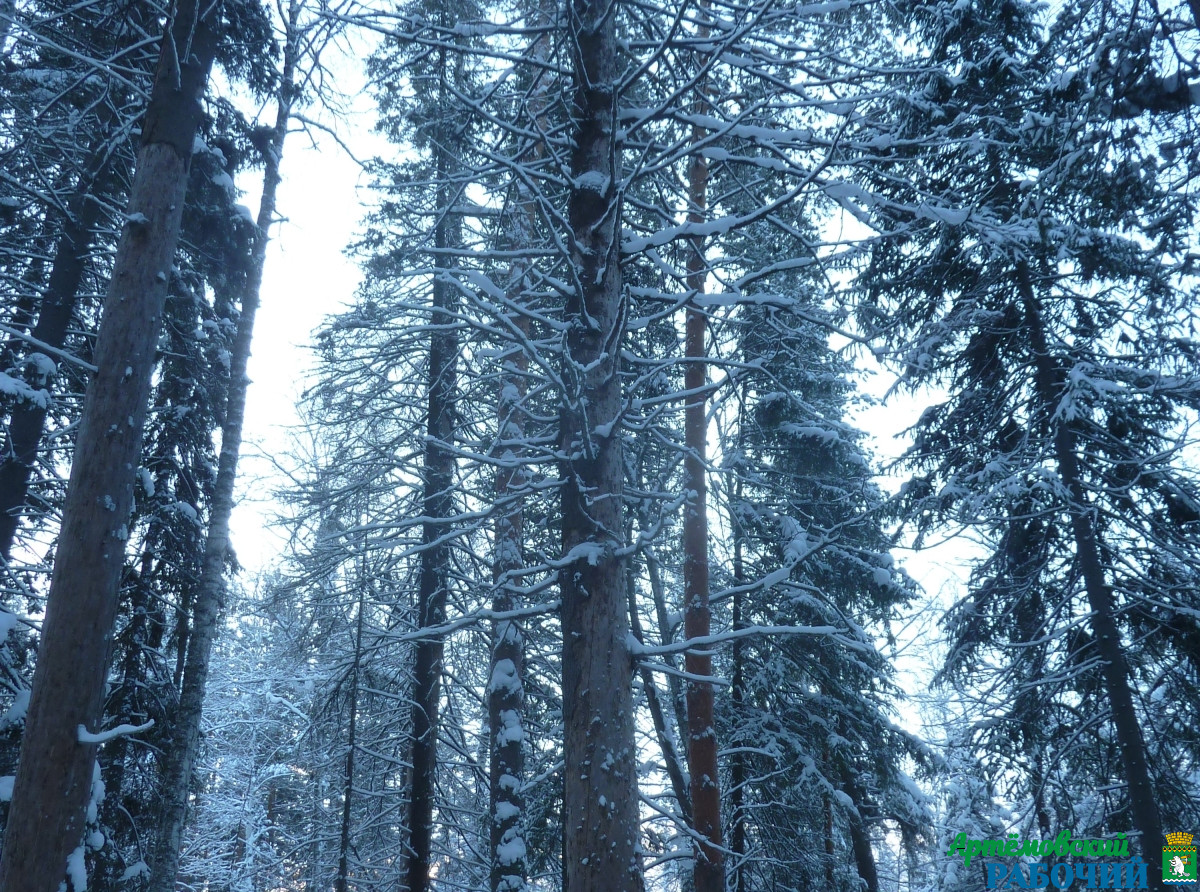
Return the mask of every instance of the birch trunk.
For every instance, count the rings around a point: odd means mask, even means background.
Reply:
[[[165,35],[143,132],[125,227],[117,251],[95,353],[97,370],[86,396],[69,484],[22,748],[0,864],[0,892],[55,892],[62,880],[67,857],[81,843],[97,745],[80,742],[80,728],[95,732],[105,686],[136,472],[166,294],[178,238],[194,139],[201,115],[201,102],[217,46],[216,8],[181,0]]]

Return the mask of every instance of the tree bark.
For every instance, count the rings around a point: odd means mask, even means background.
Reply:
[[[504,619],[494,621],[487,696],[489,719],[490,889],[494,892],[519,892],[527,887],[522,788],[524,781],[524,706],[525,636],[518,620]],[[519,343],[501,358],[500,392],[497,403],[497,458],[499,463],[495,476],[494,504],[496,508],[493,565],[493,610],[500,615],[517,607],[513,592],[514,580],[524,565],[524,495],[526,480],[521,458],[525,431],[525,401],[528,355]],[[511,304],[520,307],[527,286],[528,260],[523,258],[512,264],[508,291]],[[518,236],[512,240],[516,250],[531,245],[533,208],[528,197],[518,205]],[[523,335],[528,335],[528,320],[518,312],[510,322]]]
[[[711,634],[709,583],[706,464],[707,410],[706,316],[700,309],[696,299],[704,294],[708,269],[703,235],[689,236],[686,283],[690,294],[685,313],[685,436],[684,487],[687,492],[683,523],[684,626],[687,639],[703,638]],[[693,648],[685,652],[684,667],[687,674],[688,760],[694,831],[705,842],[697,843],[693,872],[695,892],[724,892],[724,866],[713,686],[710,680],[713,662],[708,648]],[[708,168],[705,157],[697,151],[690,157],[688,173],[688,223],[699,226],[706,219]],[[692,135],[693,144],[700,143],[707,131],[696,125]],[[695,102],[697,114],[705,113],[707,104],[703,98]],[[701,25],[699,37],[706,40],[709,28]],[[700,3],[699,12],[707,15],[706,3]],[[703,92],[707,80],[702,78],[698,89]]]
[[[447,445],[453,440],[457,382],[458,336],[454,317],[455,289],[440,272],[433,280],[427,404],[427,434],[424,459],[424,517],[418,591],[418,624],[421,629],[437,629],[445,622],[450,554],[446,524],[453,511],[454,455]],[[444,635],[439,629],[418,640],[416,645],[412,718],[412,783],[409,814],[410,841],[406,869],[407,892],[425,892],[429,889],[437,766],[437,745]],[[438,215],[434,236],[437,263],[447,262],[447,249],[459,245],[459,217],[449,210],[458,193],[449,181],[451,166],[448,133],[435,141]],[[448,61],[444,49],[439,69],[445,78]],[[448,85],[442,83],[441,96],[449,97]]]
[[[748,879],[746,865],[747,841],[746,813],[744,808],[745,788],[749,778],[748,757],[738,746],[732,754],[730,768],[729,810],[731,816],[730,851],[733,857],[732,871],[733,875],[732,892],[746,892]],[[733,516],[731,522],[733,537],[733,575],[735,588],[732,607],[732,628],[735,632],[744,627],[743,609],[744,593],[742,589],[745,578],[743,547],[744,532],[738,513],[743,495],[741,475],[735,481]],[[745,715],[746,693],[744,639],[735,637],[732,646],[731,703],[735,723],[743,721]]]
[[[359,596],[357,610],[354,658],[348,707],[347,750],[345,765],[345,779],[340,832],[338,865],[333,892],[348,892],[349,866],[349,856],[352,845],[351,836],[355,765],[359,682],[363,652],[362,646],[365,598],[367,583],[365,571],[359,581]],[[365,564],[365,541],[363,559]]]
[[[573,0],[567,11],[574,75],[572,182],[568,207],[572,286],[566,297],[559,445],[561,454],[563,564],[559,572],[563,635],[563,706],[565,729],[564,887],[571,892],[640,892],[645,886],[638,857],[639,819],[632,693],[632,661],[627,639],[623,507],[624,470],[620,424],[621,401],[620,352],[626,326],[619,252],[621,202],[617,111],[618,49],[615,37],[616,5],[605,0]]]
[[[1077,437],[1069,421],[1052,419],[1054,454],[1060,479],[1068,495],[1066,508],[1075,545],[1075,555],[1091,612],[1090,623],[1101,662],[1103,679],[1127,786],[1133,825],[1140,835],[1141,853],[1147,864],[1148,887],[1161,892],[1165,889],[1157,851],[1164,841],[1161,820],[1140,725],[1134,706],[1128,666],[1115,617],[1115,601],[1106,577],[1094,520],[1095,510],[1089,506],[1079,463]],[[1028,265],[1021,263],[1018,269],[1018,285],[1024,304],[1036,366],[1036,384],[1043,411],[1052,417],[1064,391],[1065,380],[1062,369],[1051,356]]]
[[[104,691],[137,466],[167,288],[178,238],[195,134],[201,117],[201,101],[217,47],[216,8],[181,0],[165,34],[145,122],[127,220],[117,251],[95,354],[97,370],[85,399],[44,622],[41,645],[0,866],[0,892],[55,892],[62,881],[67,855],[80,844],[97,745],[79,742],[79,728],[95,731]]]

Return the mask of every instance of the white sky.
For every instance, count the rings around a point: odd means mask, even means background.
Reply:
[[[299,422],[295,407],[312,368],[311,335],[324,319],[352,299],[362,276],[357,264],[344,253],[362,227],[365,203],[371,202],[368,178],[328,133],[291,133],[285,143],[276,213],[284,219],[272,229],[254,335],[244,437],[238,476],[239,503],[231,520],[233,544],[245,572],[242,582],[250,586],[254,575],[275,565],[284,543],[283,532],[269,528],[276,507],[271,495],[284,479],[273,471],[273,459],[283,460],[289,445],[288,428]],[[361,87],[364,77],[360,65],[348,65],[338,72],[340,88],[357,100],[345,119],[336,123],[337,137],[353,145],[363,161],[373,152],[382,152],[380,139],[371,132],[375,115]],[[246,192],[242,199],[257,214],[262,172],[254,171],[239,177],[238,186]]]

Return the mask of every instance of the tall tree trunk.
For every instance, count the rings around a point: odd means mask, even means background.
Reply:
[[[524,780],[524,705],[525,635],[518,621],[502,618],[494,623],[489,682],[487,690],[490,742],[489,776],[490,830],[490,887],[493,892],[518,892],[527,888],[522,787]],[[493,610],[500,615],[517,607],[512,591],[524,562],[524,505],[526,480],[522,463],[528,357],[522,344],[517,344],[501,358],[500,391],[497,404],[497,460],[494,497],[496,510],[493,565]],[[512,263],[508,290],[511,303],[519,308],[524,300],[529,262],[523,258]],[[518,203],[518,235],[512,241],[515,248],[529,247],[533,231],[533,209],[528,198]],[[518,310],[510,324],[523,335],[528,335],[528,320]]]
[[[1144,740],[1134,706],[1127,661],[1116,622],[1113,592],[1107,582],[1095,525],[1095,510],[1089,505],[1079,464],[1077,436],[1070,422],[1064,420],[1054,420],[1054,452],[1060,478],[1068,494],[1067,505],[1076,557],[1091,612],[1090,623],[1101,662],[1103,679],[1124,772],[1134,828],[1140,833],[1141,855],[1148,864],[1147,874],[1149,887],[1161,892],[1164,888],[1158,851],[1164,840],[1160,814],[1150,773]],[[1061,367],[1051,355],[1028,265],[1023,262],[1018,266],[1018,285],[1024,304],[1036,366],[1036,383],[1043,410],[1052,417],[1064,392],[1066,380]]]
[[[567,324],[562,365],[563,392],[560,419],[563,565],[559,572],[562,605],[565,748],[564,887],[571,892],[639,892],[645,887],[638,857],[639,815],[632,689],[632,662],[628,642],[623,513],[624,471],[620,422],[621,401],[620,354],[625,328],[619,245],[621,205],[617,110],[618,48],[615,37],[616,6],[605,0],[572,0],[567,14],[574,75],[572,185],[568,206],[573,287],[566,295],[565,319]]]
[[[854,807],[848,810],[847,815],[852,848],[857,872],[865,887],[866,892],[880,892],[877,866],[868,828],[863,813],[867,799],[865,791],[858,782],[851,767],[839,762],[838,769],[843,789],[852,802]]]
[[[354,659],[352,667],[350,694],[348,707],[347,752],[345,763],[345,779],[340,832],[338,865],[333,892],[348,892],[349,856],[352,845],[351,836],[356,747],[357,717],[359,690],[359,682],[363,652],[362,642],[363,634],[365,595],[367,584],[365,566],[359,582],[359,594],[356,623]],[[365,540],[363,546],[363,561],[365,565]]]
[[[731,820],[730,851],[733,856],[732,871],[733,875],[732,892],[747,892],[746,854],[747,850],[747,831],[745,807],[745,787],[749,777],[747,754],[738,745],[731,756],[729,802]],[[744,534],[739,513],[743,495],[741,474],[736,477],[731,527],[733,535],[733,579],[735,588],[732,607],[732,627],[735,632],[744,627],[743,609],[744,593],[742,589],[745,578],[743,544]],[[732,646],[731,703],[735,722],[740,723],[745,717],[746,692],[744,639],[735,637]]]
[[[690,236],[686,283],[690,294],[685,313],[685,435],[684,488],[689,494],[684,508],[683,535],[684,624],[687,639],[703,638],[711,634],[709,583],[706,468],[707,410],[706,316],[699,307],[697,299],[704,294],[708,269],[703,235]],[[706,647],[686,650],[688,741],[687,750],[694,831],[705,842],[697,844],[693,872],[695,892],[724,892],[723,848],[713,686],[711,653]],[[705,157],[694,150],[688,165],[688,223],[699,226],[706,217],[708,169]],[[693,145],[702,141],[707,131],[696,125],[692,135]],[[694,105],[698,115],[708,110],[703,96]],[[700,25],[698,38],[708,39],[708,26]],[[702,1],[698,13],[707,16],[707,6]],[[702,78],[697,89],[704,93],[706,78]]]
[[[95,732],[105,685],[136,471],[164,305],[179,233],[194,139],[201,116],[201,102],[217,46],[216,7],[180,0],[165,35],[143,132],[126,224],[118,248],[95,353],[96,371],[85,400],[42,633],[41,645],[0,865],[0,892],[55,892],[62,881],[67,855],[80,844],[97,745],[80,741],[81,727]]]
[[[459,344],[454,313],[456,291],[441,272],[433,280],[427,404],[427,434],[424,459],[424,517],[418,593],[418,622],[421,629],[436,629],[416,643],[412,721],[412,784],[409,814],[410,840],[406,870],[407,892],[425,892],[429,890],[437,764],[437,746],[444,636],[439,627],[445,622],[450,553],[447,538],[447,520],[453,512],[454,455],[448,445],[453,440]],[[450,181],[451,165],[449,133],[435,141],[438,221],[435,230],[436,263],[448,262],[448,249],[459,245],[459,217],[450,210],[458,195]],[[447,52],[443,49],[439,71],[447,78]],[[450,97],[448,85],[443,82],[440,95]]]
[[[264,180],[252,251],[243,284],[238,327],[230,359],[230,377],[222,439],[200,577],[196,589],[172,737],[163,766],[156,842],[152,853],[149,892],[171,892],[176,886],[190,783],[199,749],[200,729],[212,647],[216,637],[225,595],[225,569],[230,537],[229,524],[234,504],[234,494],[249,382],[247,372],[271,226],[275,216],[281,161],[294,95],[294,80],[299,48],[298,19],[301,8],[300,0],[291,0],[279,99],[268,149],[264,153]]]

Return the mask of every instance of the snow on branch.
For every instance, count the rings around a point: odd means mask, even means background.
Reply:
[[[857,649],[863,649],[863,643],[843,638],[849,629],[829,625],[817,626],[786,625],[780,626],[766,626],[756,625],[711,635],[701,636],[663,645],[646,645],[636,640],[632,634],[627,636],[627,645],[631,653],[636,656],[654,656],[679,653],[720,644],[737,639],[756,636],[832,636],[848,646]]]
[[[77,727],[78,742],[82,744],[102,744],[119,737],[135,735],[147,731],[155,725],[155,720],[151,719],[141,725],[121,724],[107,731],[96,733],[89,732],[83,724]]]

